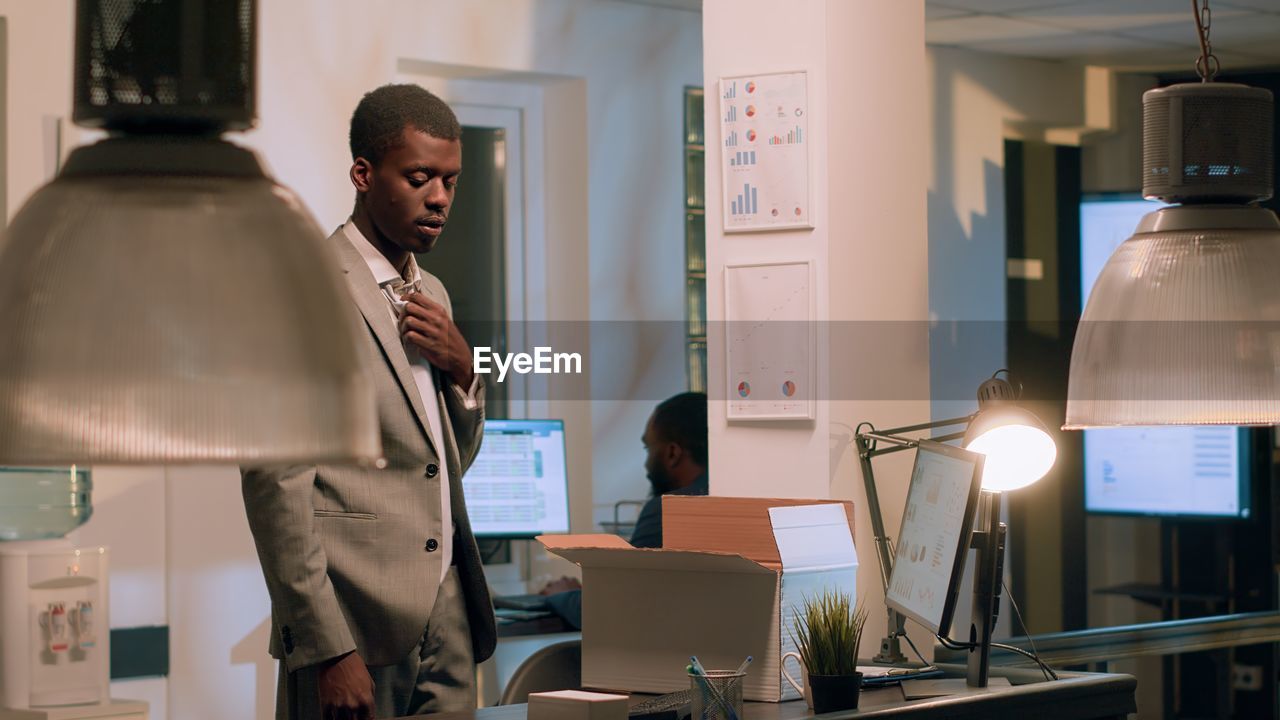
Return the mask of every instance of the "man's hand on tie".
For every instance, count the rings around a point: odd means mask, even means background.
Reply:
[[[447,315],[443,307],[419,291],[406,296],[407,305],[400,321],[399,330],[403,339],[416,348],[423,358],[450,376],[454,383],[465,390],[470,388],[474,376],[472,350],[457,327]]]

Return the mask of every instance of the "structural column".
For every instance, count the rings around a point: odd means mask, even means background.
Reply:
[[[710,478],[713,495],[852,499],[857,507],[858,593],[871,605],[866,637],[884,635],[883,601],[853,440],[854,427],[865,420],[883,428],[929,421],[928,276],[927,246],[928,116],[923,0],[797,0],[786,4],[762,0],[705,0],[703,9],[706,164],[706,208]],[[814,421],[739,422],[726,420],[727,400],[734,390],[726,366],[725,265],[807,261],[816,269],[810,287],[817,340],[814,374],[816,401]],[[808,211],[813,228],[726,234],[721,152],[726,151],[719,78],[797,71],[807,72]],[[882,506],[889,527],[896,529],[905,498],[912,452],[876,460]]]

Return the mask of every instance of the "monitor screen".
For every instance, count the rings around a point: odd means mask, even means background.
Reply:
[[[1246,431],[1232,426],[1172,426],[1164,427],[1123,427],[1084,431],[1085,506],[1088,512],[1160,516],[1249,517],[1249,473]],[[1137,194],[1087,196],[1081,204],[1081,297],[1085,300],[1111,253],[1130,236],[1143,216],[1166,206],[1160,202],[1144,201]]]
[[[886,603],[937,634],[945,634],[949,631],[968,548],[981,485],[983,455],[966,450],[925,440],[918,447],[902,521],[899,531]]]
[[[503,538],[527,538],[542,534],[565,533],[569,532],[569,511],[564,428],[562,420],[517,420],[487,419],[481,449],[463,479],[466,507],[474,534],[478,537]]]
[[[1084,439],[1085,459],[1085,494],[1087,511],[1101,513],[1248,518],[1250,510],[1247,488],[1248,452],[1247,429],[1230,426],[1173,426],[1169,427],[1132,427],[1085,431]]]

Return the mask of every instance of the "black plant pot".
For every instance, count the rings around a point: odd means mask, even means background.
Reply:
[[[808,681],[812,696],[814,713],[819,714],[838,711],[857,709],[863,675],[859,672],[851,675],[808,675]]]

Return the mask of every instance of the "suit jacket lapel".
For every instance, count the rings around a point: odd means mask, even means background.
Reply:
[[[430,433],[421,394],[414,381],[405,350],[383,294],[364,260],[339,227],[330,239],[338,250],[339,260],[358,309],[379,343],[384,357],[393,370],[403,393],[412,407],[420,428],[429,445],[434,446]],[[443,453],[436,449],[438,457],[443,457]]]

